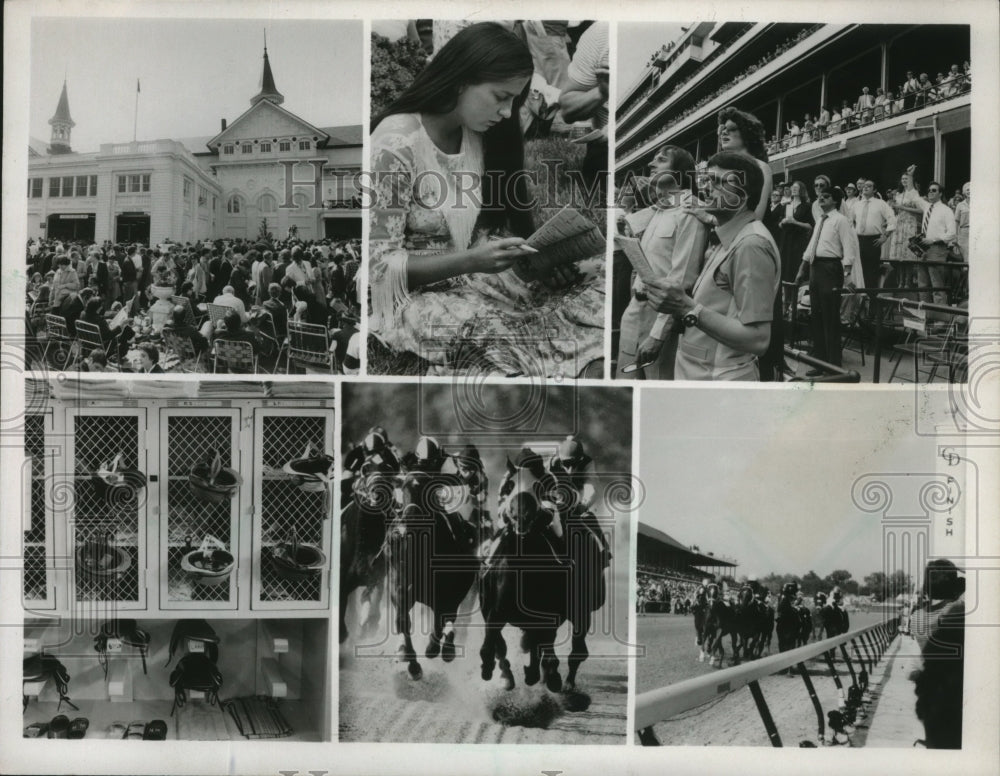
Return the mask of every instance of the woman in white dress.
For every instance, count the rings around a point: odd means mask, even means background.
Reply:
[[[600,359],[603,351],[603,266],[582,281],[573,273],[558,273],[547,283],[520,280],[511,267],[533,250],[524,243],[534,228],[524,173],[524,148],[517,117],[534,69],[527,45],[500,25],[486,22],[472,25],[456,33],[401,95],[374,121],[371,138],[374,202],[370,210],[370,332],[393,354],[414,354],[430,365],[424,370],[448,375],[476,370],[503,375],[574,375],[588,363]]]

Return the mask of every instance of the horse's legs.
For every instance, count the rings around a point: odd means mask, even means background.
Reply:
[[[404,639],[397,652],[400,662],[408,662],[408,672],[413,679],[420,679],[422,675],[422,670],[418,662],[411,636],[411,630],[410,603],[407,597],[400,596],[403,600],[396,601],[396,623],[397,631],[401,633]]]
[[[496,663],[495,656],[497,652],[498,637],[500,637],[500,629],[502,627],[488,621],[486,623],[485,634],[482,646],[480,650],[481,664],[481,678],[485,681],[491,681]]]
[[[522,630],[521,647],[524,652],[528,653],[529,659],[528,665],[524,666],[525,684],[531,686],[537,684],[541,677],[540,662],[541,664],[541,654],[539,641],[539,637],[536,631],[531,629]]]
[[[515,682],[510,663],[507,657],[507,644],[502,634],[502,626],[496,629],[496,640],[495,642],[496,654],[499,659],[499,664],[502,677],[504,681],[504,689],[507,691],[514,690]]]
[[[364,637],[369,637],[377,633],[381,617],[381,610],[382,598],[384,590],[384,580],[381,580],[366,588],[364,594],[367,598],[368,606],[367,614],[362,622],[361,635]]]
[[[554,647],[556,628],[546,628],[540,639],[539,649],[542,673],[547,689],[551,692],[560,692],[563,686],[563,682],[558,670],[559,660]]]
[[[590,627],[591,614],[588,612],[579,618],[580,622],[572,622],[571,651],[568,660],[568,673],[563,689],[570,691],[575,689],[576,678],[579,667],[589,656],[589,652],[586,642],[586,636]]]

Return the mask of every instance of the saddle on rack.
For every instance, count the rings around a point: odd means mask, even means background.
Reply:
[[[73,704],[68,695],[68,684],[71,678],[64,665],[54,656],[42,653],[23,659],[23,682],[34,682],[51,679],[56,686],[59,696],[59,703],[56,710],[59,711],[63,702],[75,710],[79,710],[77,706]],[[28,701],[28,696],[23,694],[23,709],[27,709]]]
[[[219,705],[218,693],[223,683],[223,678],[214,660],[209,657],[204,653],[194,653],[183,656],[170,675],[170,684],[174,689],[175,695],[171,715],[186,704],[188,691],[203,692],[209,705]]]
[[[108,645],[110,641],[117,639],[124,645],[132,647],[138,650],[142,660],[143,674],[147,673],[146,657],[150,640],[150,633],[138,627],[137,621],[130,619],[108,621],[102,624],[99,634],[94,641],[94,647],[106,679],[108,674]]]
[[[175,653],[185,643],[189,641],[195,641],[204,643],[204,656],[214,664],[218,659],[218,650],[219,638],[209,623],[202,619],[192,620],[178,620],[172,632],[168,653],[168,659],[165,666],[169,666]]]

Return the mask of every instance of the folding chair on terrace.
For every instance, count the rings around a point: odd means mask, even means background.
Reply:
[[[292,363],[306,371],[320,369],[327,370],[332,374],[336,372],[336,359],[334,354],[330,349],[330,342],[328,330],[325,326],[294,321],[288,321],[288,355],[286,365],[286,371],[289,375]]]
[[[223,338],[217,338],[214,342],[214,357],[213,372],[219,372],[220,364],[227,372],[239,374],[252,374],[257,372],[258,358],[254,353],[252,345],[248,342],[240,340],[227,340]]]

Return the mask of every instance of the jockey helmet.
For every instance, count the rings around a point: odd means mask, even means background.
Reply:
[[[573,435],[569,435],[559,444],[557,456],[562,462],[571,461],[585,454],[584,446],[577,436]]]
[[[418,440],[415,451],[417,459],[423,461],[433,461],[437,460],[441,457],[442,452],[437,440],[432,437],[424,436]]]
[[[825,604],[827,600],[827,594],[823,592],[817,592],[814,597],[814,602],[819,605]]]

